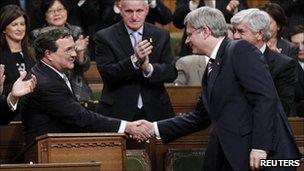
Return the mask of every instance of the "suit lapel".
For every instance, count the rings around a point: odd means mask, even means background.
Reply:
[[[61,76],[52,69],[40,61],[38,61],[37,64],[38,66],[44,74],[49,76],[51,80],[56,80],[60,82],[62,84],[63,84],[70,94],[72,96],[75,98],[74,94],[70,91],[70,89],[65,82]]]
[[[217,53],[216,58],[214,62],[212,72],[210,74],[207,84],[207,88],[208,94],[207,92],[208,98],[209,103],[210,101],[210,100],[212,92],[213,87],[217,77],[220,72],[221,69],[222,57],[224,55],[226,46],[228,41],[227,38],[224,38],[223,42],[221,44]]]
[[[132,48],[132,43],[130,39],[129,35],[122,21],[120,22],[116,25],[116,32],[118,33],[113,35],[117,38],[116,39],[120,45],[120,47],[127,55],[132,54],[134,53],[133,46]]]

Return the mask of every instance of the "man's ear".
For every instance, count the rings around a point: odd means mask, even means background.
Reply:
[[[258,40],[262,40],[263,39],[264,31],[263,30],[259,30],[256,34],[257,41]]]
[[[44,53],[44,57],[49,60],[51,61],[52,59],[51,51],[50,50],[46,50]]]

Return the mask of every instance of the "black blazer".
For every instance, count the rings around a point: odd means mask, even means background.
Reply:
[[[303,118],[303,111],[301,110],[301,106],[302,107],[300,102],[302,101],[300,100],[304,100],[304,71],[302,67],[301,67],[299,63],[298,65],[297,72],[298,76],[298,80],[296,84],[295,93],[295,114],[293,115],[302,116]]]
[[[294,113],[293,107],[294,105],[295,91],[295,87],[297,80],[297,62],[296,60],[289,57],[280,53],[272,51],[267,47],[264,53],[265,60],[266,60],[269,67],[269,70],[273,79],[274,84],[277,90],[278,95],[283,106],[285,112],[288,117]]]
[[[215,64],[207,83],[207,72],[205,71],[202,83],[203,90],[201,99],[195,112],[170,119],[158,122],[158,128],[163,142],[167,143],[177,138],[207,127],[211,121],[213,128],[206,151],[204,165],[204,170],[216,170],[216,166],[214,163],[217,159],[219,148],[221,148],[226,158],[234,170],[249,170],[249,154],[251,149],[260,149],[268,151],[269,158],[274,159],[292,159],[299,158],[299,152],[296,144],[292,136],[291,128],[288,123],[287,118],[279,101],[271,76],[267,70],[265,62],[261,53],[258,49],[246,41],[242,40],[234,41],[225,38],[220,47],[215,60]]]
[[[285,55],[294,59],[297,59],[298,54],[298,50],[299,50],[298,46],[282,38],[280,38],[279,40],[278,38],[277,44],[277,48],[281,49],[282,50],[281,53]]]
[[[29,74],[34,74],[37,79],[37,84],[34,90],[34,92],[26,96],[22,101],[23,104],[21,113],[24,126],[25,139],[27,144],[33,142],[37,136],[49,133],[66,133],[77,132],[84,130],[95,132],[117,132],[120,124],[119,120],[106,117],[96,113],[86,110],[75,98],[62,78],[53,70],[40,61],[38,61]]]
[[[0,98],[0,125],[5,125],[9,123],[17,114],[19,112],[14,112],[10,110],[7,104],[6,97],[3,95],[1,95]]]
[[[169,32],[167,30],[161,29],[149,23],[145,23],[143,33],[143,39],[153,38],[153,48],[152,53],[149,57],[150,63],[153,65],[154,69],[153,73],[150,78],[145,78],[141,70],[134,69],[130,58],[134,53],[131,41],[128,33],[122,21],[110,27],[97,32],[95,36],[96,48],[96,61],[99,72],[103,80],[104,84],[97,112],[105,115],[132,121],[137,109],[137,105],[139,94],[141,94],[144,106],[143,106],[147,119],[151,121],[167,118],[174,116],[173,108],[172,108],[169,97],[164,86],[164,82],[173,82],[177,76],[177,71],[175,67],[172,63],[173,58],[171,53]]]
[[[7,96],[11,91],[13,85],[15,81],[19,78],[20,74],[16,66],[16,59],[14,55],[12,54],[10,50],[6,49],[7,50],[3,50],[2,55],[4,56],[0,56],[0,64],[4,64],[5,66],[5,72],[6,78],[4,84],[3,94]],[[23,58],[25,62],[25,68],[27,72],[34,66],[35,62],[35,61],[28,56],[26,55],[28,54],[23,53]]]

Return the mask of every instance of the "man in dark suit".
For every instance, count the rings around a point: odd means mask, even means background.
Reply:
[[[274,51],[269,48],[266,44],[270,37],[270,19],[267,13],[263,11],[259,11],[258,9],[248,9],[240,12],[233,16],[231,22],[235,29],[234,38],[237,39],[243,39],[248,41],[256,46],[264,55],[266,63],[267,62],[274,84],[276,88],[285,112],[287,116],[289,116],[294,113],[293,108],[294,99],[295,95],[295,87],[297,79],[297,64],[296,60],[289,57],[283,54]],[[255,15],[257,13],[260,15]]]
[[[36,77],[32,74],[32,78],[26,81],[23,81],[26,75],[26,72],[22,72],[20,76],[13,85],[12,90],[9,94],[7,98],[3,95],[1,95],[2,94],[3,86],[5,78],[4,71],[4,65],[0,64],[0,120],[0,125],[4,125],[7,124],[18,114],[17,109],[18,102],[20,97],[29,93],[32,92],[36,84]]]
[[[143,0],[122,0],[120,10],[123,20],[112,26],[97,32],[95,36],[96,48],[96,59],[97,67],[102,78],[104,84],[98,107],[97,112],[105,115],[130,121],[144,118],[151,121],[172,117],[175,115],[172,108],[169,97],[163,84],[166,82],[173,82],[177,76],[177,72],[171,59],[173,59],[170,48],[170,37],[168,31],[144,22],[147,15],[149,7],[147,1]]]
[[[27,144],[31,144],[37,136],[48,133],[77,132],[84,130],[94,132],[125,132],[136,136],[138,135],[144,137],[142,133],[137,134],[136,122],[132,123],[111,118],[86,110],[76,99],[72,91],[71,86],[65,72],[73,69],[76,55],[75,47],[75,43],[71,34],[67,28],[47,27],[42,29],[35,42],[35,49],[38,61],[36,65],[31,69],[30,74],[34,74],[37,79],[37,85],[33,93],[26,96],[23,102],[23,106],[21,111],[25,134],[25,140]]]
[[[297,56],[295,59],[298,61],[298,78],[295,91],[295,111],[297,116],[304,116],[304,111],[302,110],[303,106],[301,106],[301,101],[303,101],[304,99],[304,24],[300,25],[298,25],[293,28],[290,34],[291,35],[290,38],[291,42],[297,45],[298,45],[299,49]]]
[[[210,59],[202,80],[202,95],[194,112],[169,119],[153,123],[144,122],[140,123],[154,129],[156,134],[163,142],[167,143],[180,137],[207,127],[212,123],[213,128],[209,140],[204,159],[203,170],[221,170],[225,171],[234,170],[243,170],[258,169],[260,165],[260,159],[299,159],[299,152],[295,142],[289,125],[278,97],[270,74],[263,59],[263,55],[256,47],[244,40],[233,41],[226,37],[227,33],[227,26],[224,17],[220,11],[216,9],[208,7],[202,7],[189,13],[185,19],[187,35],[188,35],[186,42],[192,47],[194,53],[208,56]],[[292,169],[295,170],[295,168],[284,167],[284,170]]]

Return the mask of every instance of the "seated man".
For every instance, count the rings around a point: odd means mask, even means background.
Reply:
[[[17,110],[17,105],[20,97],[33,91],[34,88],[36,84],[36,78],[33,74],[31,79],[26,81],[23,81],[24,77],[26,76],[26,72],[22,72],[19,78],[20,79],[17,79],[12,88],[12,90],[9,94],[7,98],[3,95],[0,96],[0,125],[4,125],[9,123],[18,113]],[[4,70],[4,65],[0,64],[0,94],[2,94],[3,88],[3,84],[5,79]]]
[[[70,82],[67,78],[65,73],[73,69],[76,55],[75,48],[75,43],[71,34],[68,29],[64,28],[50,27],[43,28],[35,41],[35,49],[37,57],[37,64],[31,69],[30,73],[35,75],[37,79],[37,85],[33,92],[25,97],[22,102],[24,105],[21,111],[25,134],[25,140],[27,144],[34,142],[36,137],[48,133],[68,133],[79,132],[83,130],[94,132],[117,132],[121,133],[125,132],[131,134],[136,138],[138,130],[136,121],[133,123],[111,118],[86,110],[76,99],[71,88]],[[150,137],[147,131],[144,134],[140,133],[139,137]]]
[[[174,82],[175,85],[183,85],[196,86],[200,86],[201,84],[202,77],[205,70],[207,64],[206,59],[206,57],[202,55],[187,55],[189,56],[182,57],[177,60],[175,65],[178,72],[178,74],[177,78]]]

